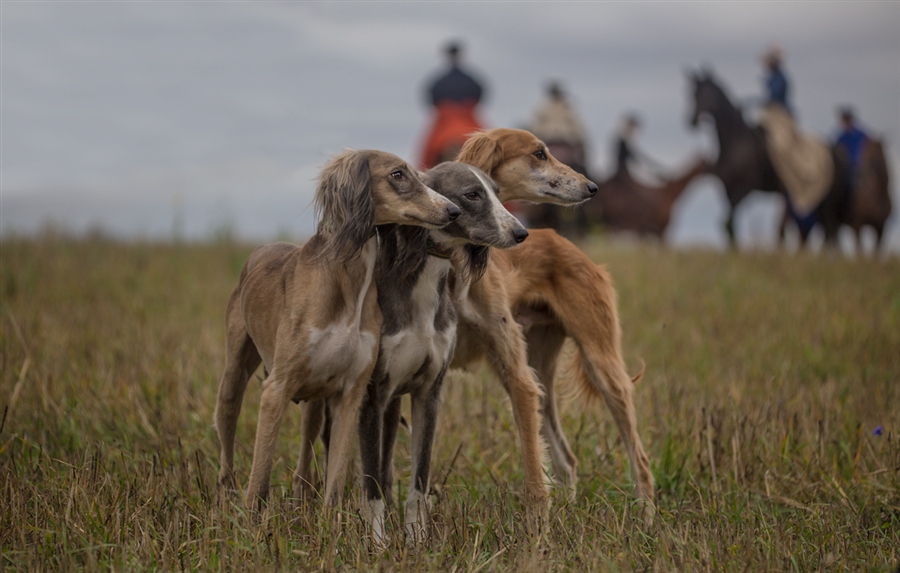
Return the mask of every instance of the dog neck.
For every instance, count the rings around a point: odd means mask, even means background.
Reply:
[[[453,254],[453,248],[443,245],[438,242],[430,235],[426,238],[426,245],[425,245],[427,254],[442,259],[449,260]]]

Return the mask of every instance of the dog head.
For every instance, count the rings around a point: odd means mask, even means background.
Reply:
[[[423,181],[430,187],[453,202],[460,208],[461,214],[456,220],[444,227],[430,232],[433,239],[448,247],[463,247],[467,254],[466,274],[471,277],[481,276],[486,266],[490,247],[507,248],[517,245],[527,238],[528,232],[518,220],[504,208],[499,198],[497,185],[484,172],[473,166],[456,162],[444,162],[423,174]]]
[[[501,201],[522,200],[537,203],[552,203],[562,205],[576,205],[592,197],[597,191],[597,185],[554,158],[549,152],[545,144],[526,130],[498,128],[473,134],[465,143],[456,161],[470,164],[489,174],[499,184]]]
[[[338,258],[344,258],[358,252],[373,234],[375,226],[392,223],[437,228],[447,224],[459,217],[460,209],[449,200],[423,184],[416,171],[400,158],[390,153],[372,150],[347,150],[330,161],[321,172],[315,198],[316,211],[321,217],[318,230],[327,236],[329,243],[325,250]]]
[[[524,226],[500,203],[497,185],[484,172],[473,166],[456,162],[446,162],[434,167],[423,175],[423,182],[437,192],[450,200],[459,207],[461,214],[455,221],[440,229],[431,232],[432,236],[448,246],[455,246],[470,243],[488,247],[509,248],[524,241],[528,234]]]

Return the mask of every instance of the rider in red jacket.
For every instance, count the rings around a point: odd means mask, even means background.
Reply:
[[[432,125],[424,145],[421,166],[425,170],[443,161],[454,159],[468,135],[483,127],[476,115],[476,109],[483,96],[484,90],[478,81],[460,68],[461,48],[458,43],[452,42],[445,48],[449,69],[432,82],[428,90],[429,101],[434,109]]]

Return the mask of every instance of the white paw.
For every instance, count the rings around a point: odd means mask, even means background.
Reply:
[[[427,496],[414,489],[408,496],[405,507],[405,522],[404,526],[408,543],[419,543],[425,540],[427,533],[427,528],[430,511],[430,504]]]
[[[385,505],[383,500],[379,499],[365,500],[362,505],[365,513],[364,517],[370,526],[373,542],[377,547],[382,548],[387,545],[387,541],[385,531]]]

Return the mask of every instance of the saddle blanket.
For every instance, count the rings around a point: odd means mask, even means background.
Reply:
[[[766,133],[766,143],[773,166],[777,174],[787,189],[788,195],[795,212],[801,216],[809,214],[821,203],[830,188],[834,174],[834,165],[831,152],[826,143],[820,139],[801,133],[791,115],[781,105],[769,105],[764,108],[760,121]]]

